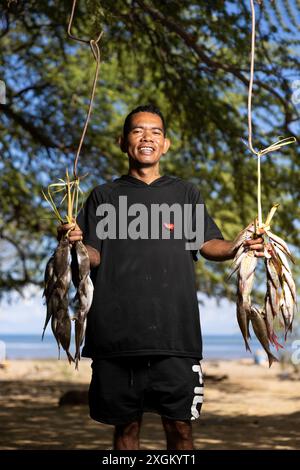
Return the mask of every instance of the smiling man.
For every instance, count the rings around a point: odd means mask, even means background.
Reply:
[[[78,224],[69,235],[70,243],[83,238],[88,251],[93,272],[94,298],[88,317],[86,339],[82,356],[92,357],[92,378],[89,393],[90,415],[94,420],[115,426],[114,449],[138,449],[142,415],[146,410],[160,414],[166,435],[167,449],[193,449],[192,421],[198,419],[203,399],[203,380],[200,362],[202,358],[202,342],[193,262],[197,260],[198,253],[210,260],[223,261],[234,257],[233,242],[224,240],[219,229],[208,213],[200,192],[196,186],[179,178],[160,174],[159,162],[170,146],[164,119],[159,109],[149,105],[136,108],[126,117],[120,144],[121,150],[129,156],[129,173],[113,181],[94,188],[78,218]],[[175,229],[182,224],[190,227],[189,235],[200,233],[201,243],[192,242],[184,229],[178,237]],[[257,256],[263,256],[263,239],[246,241]],[[156,221],[154,230],[149,228],[154,207],[161,209],[160,216]],[[111,225],[105,218],[110,208],[114,208],[115,218]],[[134,224],[135,231],[120,232],[120,226]],[[127,214],[122,205],[125,199],[128,210]]]

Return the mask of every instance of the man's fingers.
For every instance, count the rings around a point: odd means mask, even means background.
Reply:
[[[75,228],[75,224],[73,223],[71,224],[60,224],[57,228],[58,231],[67,231],[71,229],[74,229]]]
[[[250,250],[254,250],[263,251],[264,249],[264,245],[262,244],[254,244],[250,246],[249,247]]]
[[[58,241],[64,236],[68,233],[67,237],[68,237],[69,242],[73,243],[74,242],[83,240],[83,234],[79,226],[74,222],[75,223],[67,224],[61,224],[61,225],[57,227],[57,231],[58,235],[57,237]]]
[[[74,230],[70,231],[68,236],[69,238],[73,237],[73,238],[75,237],[82,236],[82,231],[80,230]]]
[[[250,246],[256,244],[260,244],[264,243],[264,241],[262,237],[258,237],[258,238],[246,240],[244,243],[245,246]]]

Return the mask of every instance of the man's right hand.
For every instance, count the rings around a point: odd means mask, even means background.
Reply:
[[[72,244],[76,242],[77,241],[82,241],[83,239],[83,233],[77,223],[73,222],[75,223],[69,224],[62,224],[57,227],[57,239],[59,242],[61,238],[69,231],[68,238],[69,242]]]

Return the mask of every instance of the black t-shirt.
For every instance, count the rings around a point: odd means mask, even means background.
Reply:
[[[197,250],[186,250],[186,238],[184,232],[180,240],[175,234],[176,217],[165,221],[162,214],[159,220],[159,234],[152,234],[150,216],[146,227],[139,227],[138,223],[133,222],[136,230],[143,234],[141,238],[124,236],[124,221],[127,217],[127,228],[140,213],[134,204],[143,204],[151,215],[152,206],[164,204],[181,206],[183,212],[186,203],[192,208],[192,227],[195,226],[196,204],[203,204],[204,213],[203,242],[213,239],[223,239],[222,234],[208,213],[200,193],[196,186],[175,177],[163,176],[148,184],[128,174],[111,182],[101,185],[93,189],[78,217],[78,223],[84,233],[84,243],[98,250],[101,254],[101,262],[99,267],[93,270],[94,295],[92,305],[88,315],[85,345],[82,352],[82,356],[103,358],[123,356],[150,355],[170,355],[202,358],[202,343],[193,260],[197,259]],[[106,218],[109,211],[96,212],[99,205],[106,204],[114,208],[116,217],[111,216],[109,220],[117,238],[99,239],[98,234],[108,229],[108,225],[101,231],[99,222]],[[144,238],[146,231],[152,238]],[[125,200],[130,211],[126,213]],[[167,231],[170,239],[164,239]],[[120,230],[122,224],[122,235]]]

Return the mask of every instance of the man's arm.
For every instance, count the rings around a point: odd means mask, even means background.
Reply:
[[[90,264],[91,268],[94,268],[99,266],[101,257],[99,251],[92,247],[88,245],[85,245],[85,246],[87,250],[90,261]]]
[[[65,224],[64,226],[60,225],[57,229],[58,235],[58,239],[59,241],[62,235],[64,231],[65,232],[66,232],[71,229],[70,233],[69,231],[68,239],[71,244],[75,243],[77,241],[82,241],[83,239],[83,233],[78,225],[70,224]],[[86,248],[88,253],[91,268],[94,268],[100,265],[100,252],[96,249],[94,248],[89,245],[85,245]]]
[[[216,261],[223,261],[233,259],[237,251],[234,247],[234,242],[230,241],[215,239],[213,239],[206,242],[201,246],[200,250],[200,254],[205,258],[209,260]],[[253,250],[256,257],[264,257],[264,247],[263,243],[264,241],[262,237],[259,237],[255,239],[246,240],[243,245],[251,250]]]

